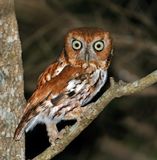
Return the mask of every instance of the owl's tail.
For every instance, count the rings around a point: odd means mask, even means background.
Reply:
[[[16,140],[20,140],[21,137],[27,127],[29,123],[33,117],[32,118],[31,112],[29,109],[23,116],[15,131],[13,139]]]
[[[25,128],[27,124],[26,122],[22,121],[21,121],[15,131],[13,139],[17,141],[21,139],[22,135],[24,132]]]

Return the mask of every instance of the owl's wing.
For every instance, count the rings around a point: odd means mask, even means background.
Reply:
[[[55,82],[58,77],[59,79],[59,76],[60,72],[64,71],[64,70],[68,64],[66,62],[63,51],[62,52],[59,59],[55,62],[48,66],[43,73],[39,76],[37,84],[37,88],[33,94],[29,99],[27,103],[25,108],[24,109],[24,114],[30,109],[34,107],[38,104],[42,102],[51,92],[55,87],[53,88],[54,83],[55,85],[54,80]]]
[[[76,68],[72,67],[69,65],[68,65],[64,67],[65,68],[61,71],[62,72],[48,81],[43,81],[42,79],[46,77],[47,75],[46,73],[48,70],[41,75],[39,79],[39,84],[37,88],[29,100],[24,111],[24,113],[20,122],[16,130],[14,135],[14,139],[19,140],[28,122],[40,112],[44,109],[40,104],[49,97],[50,94],[51,96],[52,97],[58,95],[63,94],[64,89],[67,87],[69,81],[75,77],[75,75],[82,72],[82,69],[80,68]],[[62,96],[61,98],[63,98]],[[49,70],[49,67],[48,68]],[[53,99],[52,100],[53,102]]]
[[[59,64],[59,62],[56,62],[48,66],[44,72],[39,76],[37,84],[37,89],[40,85],[41,86],[47,82],[48,80],[49,82],[51,78],[55,76],[55,71],[57,68]]]
[[[37,84],[37,88],[43,85],[47,82],[51,80],[53,78],[57,76],[64,68],[67,64],[66,59],[64,57],[64,51],[62,51],[62,52],[58,60],[58,61],[55,62],[48,66],[43,73],[39,76]]]

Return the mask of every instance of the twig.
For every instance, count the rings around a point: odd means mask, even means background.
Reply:
[[[87,127],[100,113],[107,105],[109,103],[115,98],[123,96],[132,94],[138,92],[151,85],[157,82],[157,70],[139,80],[135,81],[131,83],[125,83],[120,82],[116,83],[111,77],[111,86],[96,102],[86,106],[86,109],[81,118],[81,119],[80,123],[77,123],[70,128],[68,128],[63,138],[62,139],[58,139],[55,143],[55,146],[51,146],[38,156],[33,160],[48,160],[52,158],[56,155],[63,151],[69,143],[70,143]]]

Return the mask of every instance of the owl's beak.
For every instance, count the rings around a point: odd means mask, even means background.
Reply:
[[[85,60],[88,64],[89,63],[90,55],[88,51],[88,48],[85,53]]]

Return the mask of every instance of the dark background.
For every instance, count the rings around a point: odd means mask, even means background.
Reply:
[[[44,69],[46,67],[55,60],[62,49],[63,45],[63,36],[68,30],[75,27],[90,26],[100,27],[110,32],[113,38],[114,50],[114,55],[111,66],[109,70],[109,75],[115,77],[116,80],[122,80],[127,82],[131,82],[144,76],[151,72],[157,68],[157,1],[149,0],[63,0],[15,0],[16,13],[20,32],[20,36],[22,43],[25,86],[25,96],[27,100],[30,97],[36,85],[37,78]],[[83,133],[70,144],[64,152],[54,158],[54,160],[157,160],[157,84],[135,95],[113,100],[101,114]],[[46,135],[45,125],[35,127],[32,133],[26,134],[26,152],[27,158],[32,158],[49,145]]]

